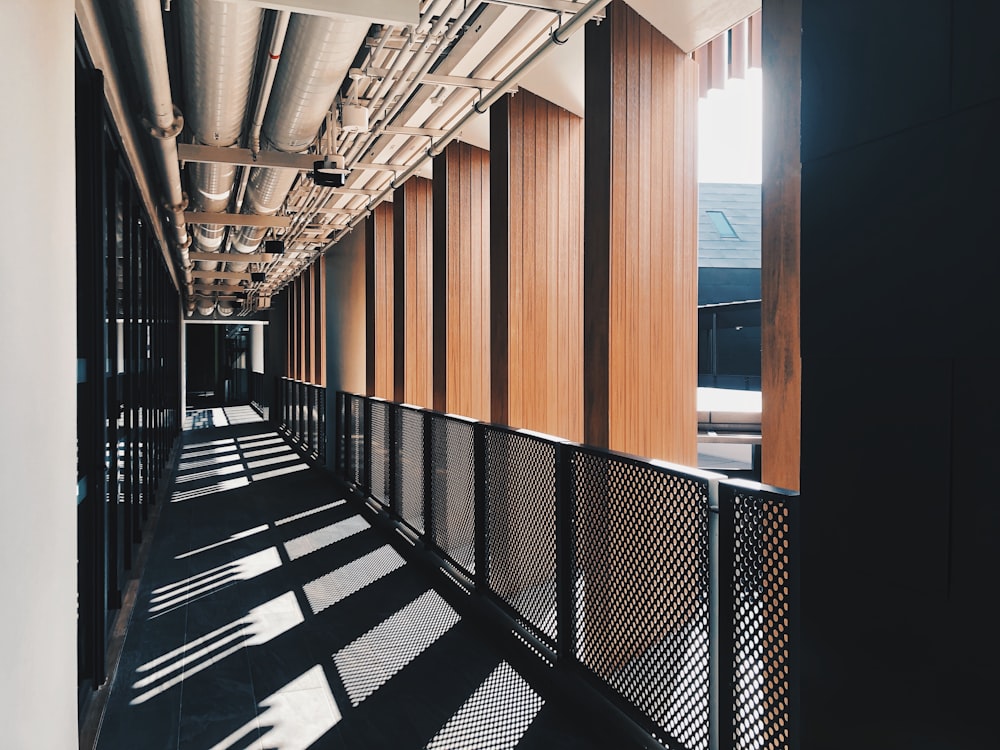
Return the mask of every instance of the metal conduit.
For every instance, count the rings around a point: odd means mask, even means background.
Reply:
[[[424,161],[440,155],[450,142],[460,135],[463,128],[472,117],[486,113],[489,107],[517,85],[521,78],[557,46],[564,44],[571,36],[608,5],[612,0],[592,0],[569,19],[556,28],[545,44],[538,49],[515,69],[487,95],[481,100],[473,103],[469,109],[452,127],[426,150],[423,156],[397,178],[390,181],[386,187],[369,201],[367,211],[354,217],[346,228],[340,231],[324,248],[322,252],[326,251],[364,220],[374,207],[389,197],[393,190],[401,185],[421,168]]]
[[[366,37],[370,24],[365,22],[295,14],[290,21],[281,61],[276,74],[272,96],[263,124],[263,137],[266,143],[278,150],[289,152],[301,152],[313,143],[355,56]],[[286,198],[298,174],[295,170],[260,168],[253,168],[250,173],[243,212],[272,215],[278,212]],[[256,252],[267,230],[246,226],[234,234],[232,244],[236,251],[245,253]]]
[[[163,25],[159,2],[155,0],[137,0],[121,5],[122,20],[130,47],[132,60],[142,86],[150,132],[156,140],[157,148],[164,172],[169,217],[180,259],[188,298],[193,295],[192,266],[188,252],[191,241],[187,232],[184,215],[187,202],[182,189],[176,143],[176,138],[183,126],[183,118],[172,102]]]
[[[210,0],[194,0],[182,6],[181,19],[182,45],[188,64],[184,66],[187,120],[197,143],[227,148],[237,143],[246,111],[263,13],[254,6]],[[206,212],[223,212],[228,208],[236,177],[236,166],[210,163],[192,163],[188,168],[193,208]],[[198,249],[207,252],[219,252],[227,231],[224,225],[197,225],[190,232]],[[200,260],[198,269],[216,270],[219,263]]]

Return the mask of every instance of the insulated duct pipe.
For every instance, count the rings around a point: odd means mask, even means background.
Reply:
[[[260,152],[260,135],[266,110],[269,102],[278,65],[282,51],[291,13],[284,11],[278,14],[272,33],[268,51],[268,56],[255,109],[250,138],[250,147],[254,158]],[[237,212],[241,212],[250,172],[250,167],[244,167],[239,188],[237,194],[235,207]]]
[[[172,226],[187,294],[193,296],[192,266],[188,252],[191,241],[187,232],[184,215],[187,202],[182,189],[176,143],[176,137],[183,127],[183,117],[172,101],[162,18],[159,0],[134,0],[120,5],[124,25],[138,79],[142,85],[150,132],[156,140],[156,146],[164,171],[168,220]]]
[[[262,132],[263,141],[279,151],[302,152],[312,144],[359,49],[364,41],[370,26],[367,21],[347,21],[343,19],[295,14],[290,22]],[[242,213],[273,215],[281,208],[298,174],[295,170],[257,167],[251,170]],[[255,253],[267,230],[245,226],[233,235],[232,248],[241,253]],[[229,263],[230,270],[245,270],[246,264]]]
[[[462,130],[472,117],[486,113],[490,106],[515,87],[523,76],[556,47],[565,43],[571,36],[608,5],[612,0],[592,0],[568,20],[555,29],[545,44],[540,47],[481,100],[474,102],[466,113],[443,135],[425,151],[424,155],[397,178],[390,181],[386,187],[369,201],[367,212],[360,213],[324,248],[323,253],[331,247],[366,218],[371,209],[389,197],[395,189],[403,184],[420,169],[425,160],[440,155],[450,142],[459,136]]]
[[[211,0],[193,0],[183,6],[181,15],[182,41],[186,64],[184,69],[187,123],[197,143],[219,147],[230,147],[237,143],[246,113],[262,18],[262,11],[255,6]],[[236,177],[236,165],[209,163],[193,163],[187,166],[191,199],[194,209],[205,212],[224,212],[228,207]],[[226,229],[225,225],[195,225],[190,232],[198,249],[207,252],[217,252],[223,243]],[[199,261],[198,268],[205,270],[216,270],[217,262]]]

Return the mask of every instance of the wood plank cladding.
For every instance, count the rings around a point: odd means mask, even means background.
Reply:
[[[288,285],[284,292],[286,303],[285,376],[308,383],[326,386],[326,314],[325,258],[319,258]]]
[[[583,119],[523,89],[517,95],[507,96],[491,107],[491,244],[492,376],[501,388],[498,373],[507,377],[506,392],[493,388],[493,420],[574,440],[583,439]]]
[[[369,365],[372,370],[372,395],[389,400],[394,400],[394,346],[394,309],[395,299],[393,225],[393,204],[384,202],[377,206],[369,217],[366,240],[368,244],[368,256],[367,271],[370,275],[368,302],[372,309],[370,314]]]
[[[465,143],[453,142],[434,161],[434,325],[434,408],[490,422],[490,267],[489,152]]]
[[[402,353],[396,340],[396,357],[402,357],[402,399],[399,398],[399,382],[394,390],[397,400],[429,408],[433,406],[433,248],[432,184],[429,179],[413,177],[394,193],[394,265],[394,269],[396,324],[395,331],[397,335],[402,331]],[[395,363],[398,378],[400,361]]]
[[[586,249],[585,294],[587,443],[692,466],[697,460],[696,390],[697,386],[697,193],[696,146],[698,71],[695,63],[626,4],[615,1],[602,25],[587,26],[586,91],[587,100]]]
[[[801,0],[776,0],[769,4],[767,19],[762,28],[762,52],[767,72],[763,93],[764,125],[762,195],[762,252],[761,256],[762,316],[762,482],[798,491],[800,478],[801,402],[800,297],[800,216],[801,194],[800,116],[801,88]]]

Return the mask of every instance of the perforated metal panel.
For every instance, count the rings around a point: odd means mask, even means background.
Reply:
[[[474,551],[475,529],[473,424],[435,414],[431,418],[431,444],[433,473],[431,479],[433,541],[443,553],[471,577],[475,574],[475,556]]]
[[[405,407],[397,407],[396,435],[398,450],[398,459],[395,465],[396,475],[395,489],[397,496],[393,509],[399,517],[419,533],[424,533],[424,413]]]
[[[672,746],[678,743],[692,750],[709,747],[708,482],[630,459],[581,449],[573,451],[571,474],[572,478],[576,636],[576,655],[579,661],[660,727],[659,739]]]
[[[489,586],[491,590],[518,614],[519,618],[554,648],[557,636],[556,587],[555,445],[545,440],[499,428],[487,427],[485,431],[488,519]]]
[[[318,389],[314,386],[306,386],[308,407],[308,436],[307,441],[310,454],[316,455],[316,450],[318,438]]]
[[[348,415],[347,419],[349,431],[348,438],[348,459],[349,479],[359,486],[365,486],[364,427],[364,400],[359,397],[349,395],[347,399]]]
[[[390,505],[390,477],[390,453],[392,449],[391,440],[390,424],[392,406],[383,402],[372,401],[370,414],[371,424],[371,447],[370,462],[371,480],[370,495],[387,509]]]
[[[733,628],[733,725],[734,747],[740,750],[778,750],[790,747],[790,634],[791,630],[790,537],[791,517],[790,508],[779,498],[737,492],[732,500],[734,529],[732,597],[734,622],[722,624]]]
[[[326,431],[327,397],[325,388],[317,388],[317,412],[318,410],[317,425],[318,434],[317,443],[317,456],[321,462],[325,462],[327,451],[327,435]]]

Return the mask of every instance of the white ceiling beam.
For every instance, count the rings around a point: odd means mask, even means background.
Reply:
[[[225,148],[193,144],[182,144],[177,144],[178,157],[182,164],[190,162],[232,164],[241,166],[286,168],[301,171],[311,171],[317,158],[315,154],[290,154],[282,152],[262,150],[255,157],[250,149],[236,148]]]
[[[323,16],[360,17],[373,22],[392,24],[416,24],[419,20],[419,0],[237,0],[244,4],[284,11]]]
[[[186,223],[193,224],[216,225],[273,228],[287,228],[291,226],[292,219],[288,217],[253,214],[239,214],[208,212],[186,211],[184,215]]]

